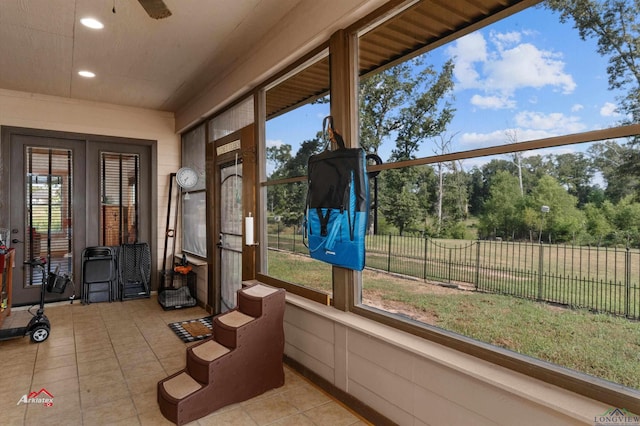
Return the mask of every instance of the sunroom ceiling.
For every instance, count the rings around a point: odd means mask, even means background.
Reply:
[[[362,34],[359,39],[359,74],[364,75],[381,70],[406,56],[420,53],[437,47],[459,32],[470,32],[536,3],[536,0],[425,0],[415,4]],[[329,67],[329,59],[325,58],[314,64],[268,91],[267,96],[267,117],[272,118],[328,93],[330,84]]]

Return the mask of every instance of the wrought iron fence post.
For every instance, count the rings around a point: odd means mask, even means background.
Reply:
[[[447,280],[448,278],[448,283],[451,283],[452,269],[452,250],[453,249],[449,248],[448,271],[448,275]]]
[[[628,244],[627,244],[625,256],[625,299],[626,297],[625,304],[625,317],[630,317],[631,288],[630,290],[631,274],[631,257],[630,248]]]
[[[425,280],[426,282],[427,274],[427,260],[428,240],[428,236],[425,236],[424,250],[424,254],[423,273],[423,280]]]
[[[539,301],[543,300],[543,261],[544,257],[543,252],[543,245],[541,242],[539,245],[539,266],[538,271],[539,275],[538,280],[538,291],[537,300]]]
[[[476,266],[475,283],[475,287],[476,291],[478,290],[479,286],[480,266],[480,240],[479,238],[476,242],[477,246],[476,255]]]
[[[388,260],[387,271],[390,272],[391,255],[392,243],[392,236],[390,233],[389,237],[388,248]]]

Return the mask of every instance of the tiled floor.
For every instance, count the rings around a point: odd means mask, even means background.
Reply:
[[[153,297],[148,299],[86,305],[77,303],[46,307],[46,313],[53,326],[48,340],[39,344],[31,344],[28,337],[0,342],[0,425],[171,425],[160,413],[156,400],[156,385],[159,380],[184,367],[186,346],[167,325],[171,322],[203,317],[207,315],[203,309],[193,308],[164,312]],[[221,409],[189,425],[361,425],[366,423],[285,365],[285,385],[250,400]],[[44,389],[53,396],[53,405],[18,403],[22,396]],[[14,311],[10,318],[15,325],[27,325],[26,311]]]

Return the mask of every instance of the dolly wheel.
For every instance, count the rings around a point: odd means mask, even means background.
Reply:
[[[31,335],[31,341],[35,343],[39,343],[43,342],[49,337],[50,329],[45,325],[38,325],[32,330]]]

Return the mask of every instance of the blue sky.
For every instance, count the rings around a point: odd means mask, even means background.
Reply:
[[[455,65],[454,78],[455,116],[447,131],[447,136],[453,136],[453,151],[468,150],[507,143],[507,134],[515,136],[518,142],[609,127],[622,118],[615,111],[616,93],[608,90],[607,59],[597,54],[595,40],[581,40],[572,23],[561,24],[557,15],[543,8],[534,7],[470,34],[427,54],[427,62],[435,65],[437,69],[448,59],[454,58]],[[284,143],[291,144],[295,152],[300,142],[314,137],[321,128],[322,118],[329,113],[329,105],[310,105],[267,122],[267,146]],[[435,154],[433,145],[428,141],[422,145],[417,157],[431,156]],[[581,151],[587,148],[582,145],[557,148],[553,152],[559,153]],[[387,160],[394,141],[387,141],[379,151],[383,160]],[[465,160],[464,168],[485,163],[486,159]],[[527,154],[545,154],[552,151],[538,151]]]

